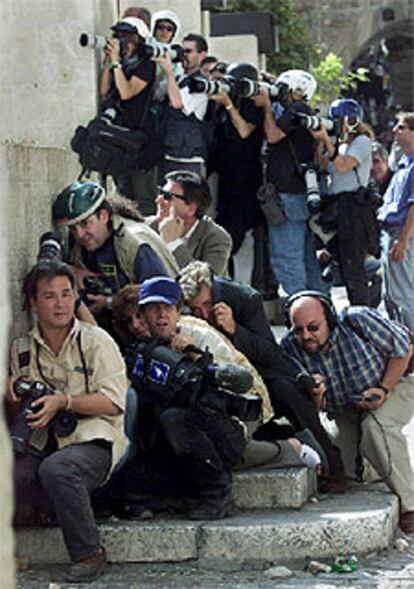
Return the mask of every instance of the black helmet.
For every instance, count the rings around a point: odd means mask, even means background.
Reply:
[[[227,68],[226,72],[226,76],[230,76],[234,78],[239,80],[245,78],[247,78],[253,81],[258,81],[258,72],[256,68],[252,65],[247,63],[242,63],[232,62]]]

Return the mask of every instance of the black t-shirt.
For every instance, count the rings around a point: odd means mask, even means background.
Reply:
[[[215,128],[215,143],[216,155],[219,165],[225,162],[225,166],[230,163],[236,163],[242,161],[250,161],[254,158],[259,159],[263,140],[263,109],[256,107],[252,100],[242,98],[236,106],[244,120],[256,127],[249,137],[242,139],[232,122],[230,115],[222,105],[217,114],[217,124]]]
[[[300,112],[306,114],[314,114],[311,108],[306,104],[302,102],[296,101],[284,111],[277,120],[277,125],[287,136],[275,144],[269,144],[267,171],[268,180],[274,183],[280,192],[293,193],[303,193],[305,190],[305,185],[303,177],[303,173],[299,172],[297,163],[306,163],[310,164],[314,161],[315,147],[315,141],[309,131],[303,127],[300,127],[295,113]]]
[[[145,59],[140,61],[133,67],[123,67],[126,78],[129,80],[134,76],[139,78],[147,83],[147,86],[137,95],[127,100],[121,100],[114,81],[111,91],[111,96],[118,102],[120,113],[116,120],[117,123],[132,129],[140,129],[149,130],[150,96],[153,91],[153,87],[155,79],[156,66],[154,62]],[[148,114],[146,121],[142,125],[142,116],[145,108],[147,108]]]

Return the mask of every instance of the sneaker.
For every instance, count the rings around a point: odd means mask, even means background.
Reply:
[[[215,498],[202,498],[190,501],[189,502],[189,506],[187,514],[188,518],[192,520],[212,520],[221,519],[233,515],[236,508],[233,500],[230,494],[227,494],[223,496]]]
[[[89,557],[72,565],[66,579],[67,581],[77,583],[87,583],[96,579],[101,575],[107,563],[106,550],[102,546],[96,553]]]

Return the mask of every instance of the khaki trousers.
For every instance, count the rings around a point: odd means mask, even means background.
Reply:
[[[408,426],[414,415],[414,379],[412,375],[399,383],[381,408],[366,414],[362,424],[362,442],[361,446],[362,454],[393,492],[399,497],[401,505],[401,512],[414,511],[414,474],[410,454],[409,444],[414,449],[414,421]],[[334,421],[338,431],[334,434],[335,442],[340,448],[344,455],[356,457],[357,433],[356,417],[352,414],[335,415]],[[332,423],[328,428],[332,434]]]

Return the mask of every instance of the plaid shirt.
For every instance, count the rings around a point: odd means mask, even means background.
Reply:
[[[361,394],[365,390],[378,385],[385,371],[389,357],[402,358],[408,354],[410,343],[410,336],[406,327],[398,323],[384,318],[375,310],[365,307],[351,307],[339,320],[337,325],[331,332],[329,338],[329,349],[325,352],[320,351],[313,355],[308,355],[297,343],[291,330],[283,339],[281,343],[291,357],[312,374],[319,373],[324,377],[327,389],[326,398],[326,411],[331,412],[339,412],[346,408],[350,401],[350,397]]]

